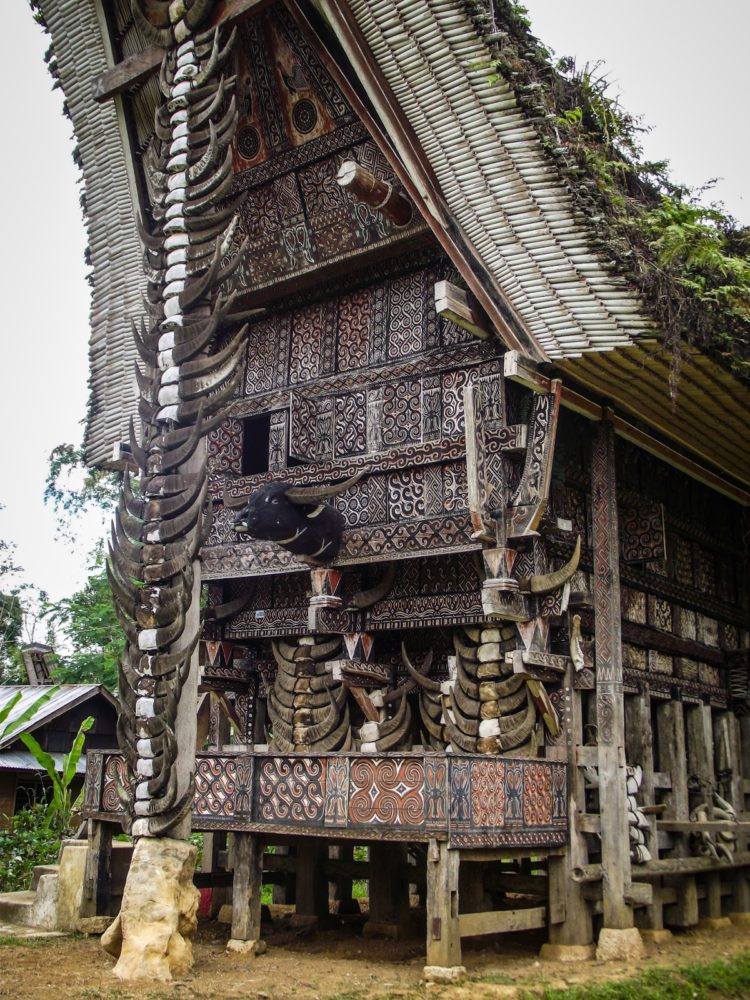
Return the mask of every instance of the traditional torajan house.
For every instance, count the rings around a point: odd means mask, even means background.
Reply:
[[[597,142],[583,88],[556,72],[512,4],[479,0],[228,0],[40,1],[80,148],[94,277],[87,456],[96,465],[139,469],[139,488],[126,476],[112,544],[111,578],[129,646],[122,667],[121,753],[99,755],[89,773],[87,805],[95,833],[84,908],[106,905],[103,854],[112,825],[121,816],[151,860],[192,827],[234,839],[233,941],[260,939],[260,879],[295,875],[297,913],[310,918],[328,912],[328,881],[344,906],[358,871],[369,880],[371,928],[403,924],[413,883],[427,904],[427,965],[460,966],[462,937],[545,926],[552,946],[588,949],[603,936],[616,954],[638,945],[638,928],[656,931],[750,909],[745,797],[748,779],[746,509],[750,496],[742,323],[736,318],[712,340],[705,309],[659,270],[632,220],[661,203],[658,189],[627,170],[627,155]],[[209,749],[193,757],[198,682],[215,694]],[[369,844],[369,862],[352,862],[352,845]],[[197,593],[201,579],[208,585],[201,632]],[[289,849],[263,861],[267,843]]]

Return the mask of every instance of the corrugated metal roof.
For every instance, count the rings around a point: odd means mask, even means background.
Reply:
[[[0,771],[17,771],[40,772],[44,771],[29,751],[5,751],[0,754]],[[64,753],[51,753],[50,755],[53,759],[57,770],[62,770]],[[77,763],[76,774],[85,774],[86,768],[86,758],[84,754]]]
[[[63,685],[43,704],[39,708],[32,718],[21,728],[25,730],[34,730],[61,712],[104,692],[100,685],[92,684]],[[21,697],[1,726],[0,731],[17,719],[44,694],[45,688],[40,686],[22,685],[2,685],[0,689],[0,710],[8,704],[16,694],[21,693]],[[17,729],[0,739],[0,749],[16,741],[20,730]]]

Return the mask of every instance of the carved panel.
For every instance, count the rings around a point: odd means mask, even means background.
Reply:
[[[314,380],[319,376],[322,351],[322,337],[324,322],[324,305],[318,304],[294,312],[292,316],[291,331],[292,332],[289,374],[289,383],[293,385]]]
[[[421,826],[424,822],[425,814],[424,789],[424,762],[420,759],[407,759],[401,762],[386,758],[358,759],[351,762],[350,774],[349,821],[357,825]]]
[[[367,397],[365,391],[358,391],[337,397],[335,401],[335,440],[334,453],[336,457],[347,455],[355,455],[365,453],[367,446]]]
[[[416,275],[409,275],[391,282],[389,289],[388,356],[395,360],[417,353],[423,349],[424,298],[420,273]]]
[[[241,421],[230,417],[207,435],[207,465],[210,473],[229,473],[235,475],[240,475],[242,468],[243,434]]]
[[[421,438],[421,384],[415,380],[406,380],[398,383],[388,383],[382,387],[382,419],[381,434],[382,446],[386,448],[419,442]]]
[[[344,371],[363,367],[368,363],[370,342],[370,326],[372,318],[372,292],[366,288],[343,298],[339,301],[337,348],[338,371]]]
[[[637,505],[624,507],[619,511],[620,534],[620,555],[624,562],[663,560],[666,556],[664,514],[663,504],[651,504],[642,502]]]
[[[388,478],[388,520],[393,523],[409,520],[424,516],[426,512],[425,493],[425,469],[418,468],[408,472],[395,473]]]

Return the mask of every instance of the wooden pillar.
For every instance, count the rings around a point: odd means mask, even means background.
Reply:
[[[311,838],[298,840],[296,850],[296,915],[308,917],[324,917],[328,915],[328,893],[326,865],[328,853],[326,841]]]
[[[640,791],[640,802],[644,805],[655,805],[654,772],[654,745],[652,725],[650,687],[645,683],[638,694],[625,698],[624,706],[625,710],[626,753],[628,764],[641,766],[643,775]],[[653,903],[645,909],[645,926],[652,930],[664,930],[661,886],[656,882],[653,886]],[[654,860],[658,857],[657,817],[653,814],[649,818],[650,836],[647,844]]]
[[[79,911],[80,917],[106,916],[111,915],[110,910],[112,879],[112,843],[113,825],[90,819],[87,823],[88,831],[88,847],[85,866],[84,883]]]
[[[603,924],[604,928],[625,929],[633,926],[633,911],[624,900],[631,884],[630,853],[625,766],[618,521],[614,430],[612,424],[606,421],[596,427],[592,453],[592,505],[596,670],[596,701],[600,813],[603,818],[601,829],[601,850],[603,870]]]
[[[337,915],[357,914],[360,912],[358,902],[353,897],[353,879],[351,875],[338,873],[329,885],[329,899],[338,903]],[[333,845],[329,848],[329,859],[353,863],[354,844],[350,843]]]
[[[687,776],[697,779],[700,789],[695,798],[694,803],[689,803],[693,808],[701,802],[712,804],[712,792],[715,786],[714,749],[711,706],[707,705],[684,705],[684,713],[686,734]],[[721,877],[719,873],[707,873],[704,882],[706,889],[705,910],[707,917],[716,918],[721,917]]]
[[[430,840],[427,857],[427,966],[453,967],[461,965],[461,945],[459,927],[459,872],[460,860],[458,851],[449,850],[446,841]]]
[[[399,936],[407,929],[409,910],[409,885],[407,873],[407,850],[405,845],[394,843],[372,843],[369,848],[370,871],[369,876],[369,919],[365,927],[366,934],[386,933],[393,937]]]
[[[234,868],[232,902],[232,919],[231,936],[234,941],[259,941],[261,934],[261,900],[264,845],[255,834],[236,831],[233,835],[234,845]]]
[[[732,805],[738,814],[744,813],[745,795],[744,766],[742,754],[742,737],[740,721],[733,712],[728,711],[720,713],[717,722],[715,741],[720,741],[721,749],[718,757],[719,765],[726,777],[721,785],[717,783],[721,793]],[[746,876],[745,870],[740,870],[733,875],[732,912],[739,913],[750,912],[750,882]],[[736,845],[736,850],[741,852],[747,850],[748,842],[748,835],[740,832]]]
[[[272,902],[275,904],[289,904],[294,903],[296,896],[295,892],[296,880],[295,873],[291,871],[283,872],[283,882],[275,883],[272,887]],[[276,846],[275,851],[276,856],[284,857],[293,855],[294,849],[286,845]]]
[[[573,688],[573,668],[569,666],[566,678],[566,684],[571,702],[571,714],[567,753],[569,781],[568,820],[568,848],[562,856],[549,856],[548,863],[549,889],[549,940],[551,944],[580,946],[592,944],[593,938],[592,923],[589,905],[583,896],[583,886],[571,878],[572,869],[588,865],[588,851],[584,835],[578,828],[578,814],[585,812],[585,794],[583,773],[576,760],[576,747],[582,744],[583,723],[582,716],[581,693]]]
[[[666,793],[664,801],[667,806],[666,818],[684,821],[689,819],[689,801],[687,783],[687,762],[683,707],[682,702],[668,701],[657,705],[657,730],[659,753],[659,770],[669,772],[671,780],[671,789]],[[696,881],[694,876],[682,876],[671,881],[677,892],[677,902],[668,908],[665,914],[666,923],[684,927],[698,923],[698,905]],[[677,856],[687,856],[687,846],[678,841],[675,850]]]

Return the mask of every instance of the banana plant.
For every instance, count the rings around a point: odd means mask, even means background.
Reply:
[[[85,735],[94,725],[94,717],[88,716],[80,725],[70,751],[63,755],[62,768],[58,771],[53,757],[41,747],[37,740],[29,733],[20,733],[19,737],[41,767],[47,772],[52,784],[53,797],[49,803],[47,813],[47,824],[61,837],[69,832],[72,814],[77,808],[83,796],[83,789],[73,798],[72,782],[76,774],[76,769],[84,747]]]

